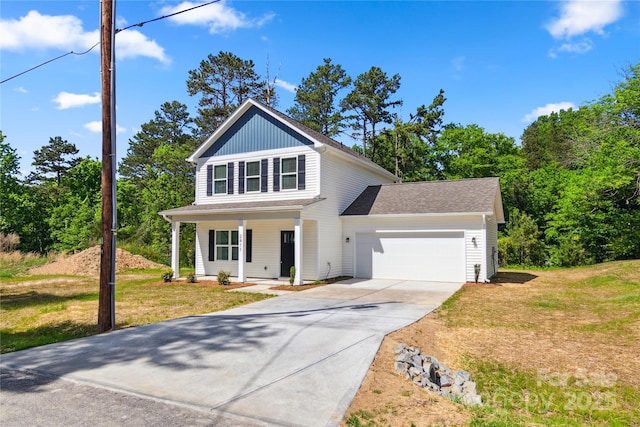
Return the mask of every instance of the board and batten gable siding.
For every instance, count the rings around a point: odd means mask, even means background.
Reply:
[[[272,220],[254,220],[247,221],[246,230],[252,230],[252,261],[245,263],[245,275],[250,278],[278,278],[280,274],[280,247],[281,237],[280,232],[294,229],[294,220],[274,219]],[[232,276],[238,276],[238,261],[208,261],[209,237],[209,230],[238,230],[238,221],[209,221],[196,223],[196,262],[195,275],[200,276],[216,276],[219,270],[230,271]],[[303,221],[303,252],[304,256],[303,275],[303,280],[314,280],[318,278],[316,267],[317,229],[315,221]]]
[[[342,254],[342,244],[344,240],[342,230],[342,221],[340,215],[368,186],[394,182],[389,176],[370,169],[356,162],[346,160],[340,155],[327,151],[321,154],[320,195],[324,200],[304,212],[304,218],[315,219],[318,224],[318,252],[317,267],[320,278],[340,276],[345,275]]]
[[[299,147],[211,157],[198,159],[196,170],[196,203],[200,205],[220,203],[233,203],[238,202],[274,200],[305,199],[316,197],[320,191],[319,175],[320,161],[320,155],[314,148],[306,146]],[[304,156],[304,178],[305,182],[304,189],[283,189],[281,184],[278,190],[274,192],[274,159],[295,158],[298,166],[300,156]],[[225,165],[234,164],[233,171],[233,194],[217,194],[207,195],[207,166]],[[260,174],[261,184],[258,192],[246,192],[246,185],[240,185],[241,175],[246,175],[240,166],[240,162],[244,163],[246,170],[246,163],[254,161],[260,162],[260,167],[267,166],[266,175],[267,180],[266,191],[262,191],[264,174]],[[239,192],[239,188],[243,188],[244,193]]]
[[[205,151],[201,158],[248,153],[252,152],[288,148],[294,148],[302,146],[314,146],[313,142],[293,130],[265,112],[256,107],[252,106],[222,135]]]
[[[486,261],[487,279],[489,279],[498,272],[498,258],[497,254],[498,248],[498,230],[496,217],[493,215],[486,215],[486,237],[487,241],[486,248]]]
[[[421,216],[415,215],[402,218],[381,216],[375,217],[343,217],[343,236],[342,241],[343,267],[343,274],[353,276],[355,263],[356,249],[356,243],[355,239],[357,233],[389,232],[422,232],[455,231],[464,233],[465,261],[465,280],[474,281],[474,264],[482,264],[485,253],[482,241],[483,229],[482,216],[474,215],[459,215],[443,217],[437,216]],[[474,236],[476,240],[475,245],[473,241]],[[348,236],[349,242],[345,242]]]

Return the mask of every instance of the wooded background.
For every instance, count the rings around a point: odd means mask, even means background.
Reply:
[[[441,90],[405,120],[393,112],[403,101],[395,96],[401,85],[401,75],[389,75],[376,66],[352,79],[340,65],[326,59],[298,85],[294,105],[285,112],[307,126],[335,139],[355,141],[354,149],[406,181],[500,177],[507,224],[500,230],[499,251],[501,265],[546,266],[573,266],[613,260],[640,258],[640,63],[624,68],[611,93],[579,107],[539,117],[524,129],[520,143],[501,133],[489,133],[476,124],[444,123],[445,92]],[[169,264],[171,225],[157,214],[161,210],[187,205],[194,201],[195,167],[184,160],[242,102],[251,97],[277,109],[278,97],[273,83],[257,74],[254,61],[241,59],[228,51],[210,55],[188,74],[187,93],[197,99],[197,114],[192,118],[186,105],[174,100],[163,103],[153,116],[129,142],[127,153],[118,166],[118,245],[162,263]],[[33,173],[23,178],[19,171],[19,157],[9,137],[0,133],[0,246],[25,252],[74,251],[100,243],[101,163],[96,159],[79,157],[76,145],[57,136],[34,152]],[[195,248],[193,223],[182,226],[181,265],[193,266]]]

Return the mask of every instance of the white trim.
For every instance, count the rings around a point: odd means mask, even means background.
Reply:
[[[245,254],[246,230],[246,220],[240,219],[238,222],[238,281],[242,283],[246,281],[245,262],[246,257]]]
[[[172,227],[171,238],[172,236],[171,259],[171,266],[173,273],[173,278],[179,278],[179,256],[180,234],[180,221],[176,221],[171,223]]]
[[[446,213],[427,213],[385,214],[352,215],[340,215],[340,218],[344,220],[348,220],[351,218],[355,219],[370,218],[391,218],[414,217],[437,217],[466,216],[489,215],[493,215],[493,212],[453,212],[449,213],[445,212]]]
[[[297,217],[294,221],[294,258],[295,274],[293,284],[296,285],[302,285],[303,283],[302,276],[303,278],[303,244],[302,240],[303,236],[303,232],[302,228],[303,224],[303,219]]]

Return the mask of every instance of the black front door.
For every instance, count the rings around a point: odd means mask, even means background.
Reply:
[[[290,277],[290,269],[294,264],[294,248],[295,250],[294,241],[294,231],[281,231],[281,268],[280,277]]]

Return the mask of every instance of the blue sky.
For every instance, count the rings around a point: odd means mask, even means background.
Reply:
[[[401,87],[396,96],[405,102],[397,112],[406,119],[418,106],[430,103],[440,88],[445,89],[445,123],[478,124],[490,132],[501,132],[518,139],[527,125],[539,115],[589,102],[611,91],[623,68],[640,60],[640,1],[415,1],[231,1],[227,0],[117,34],[117,157],[125,155],[129,140],[163,103],[174,99],[186,104],[194,114],[198,99],[186,93],[187,74],[211,53],[226,51],[255,62],[257,72],[264,76],[269,59],[271,79],[277,74],[278,109],[284,111],[293,104],[295,86],[328,57],[354,77],[374,66],[401,77]],[[22,158],[22,170],[30,171],[33,151],[48,143],[49,137],[60,136],[79,147],[81,156],[101,157],[99,48],[83,56],[70,55],[0,85],[0,128]],[[0,8],[0,81],[69,51],[82,52],[98,41],[100,1],[2,1]],[[118,28],[178,11],[199,3],[170,1],[153,2],[117,0]],[[342,142],[353,144],[346,136]]]

